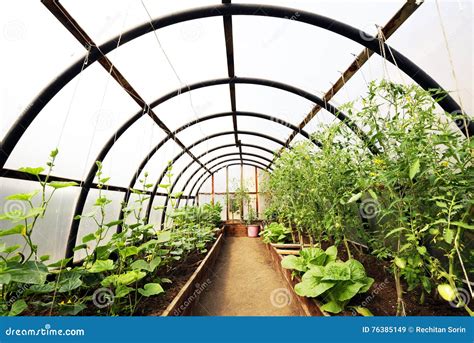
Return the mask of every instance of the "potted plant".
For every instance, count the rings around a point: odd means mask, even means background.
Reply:
[[[258,237],[260,225],[256,222],[256,215],[255,211],[250,204],[248,201],[247,206],[248,209],[247,214],[247,221],[246,219],[248,237]]]

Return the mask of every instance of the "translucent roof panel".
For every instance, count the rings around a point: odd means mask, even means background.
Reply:
[[[295,125],[299,124],[314,105],[313,103],[300,96],[278,89],[264,86],[241,84],[236,84],[237,108],[240,111],[256,112],[266,114],[289,122]]]
[[[178,133],[177,137],[187,146],[188,146],[194,143],[198,140],[207,136],[218,133],[226,131],[232,131],[233,129],[232,116],[228,116],[226,117],[222,117],[205,121],[188,128],[182,132]]]
[[[220,149],[219,149],[208,154],[201,158],[201,161],[204,163],[209,163],[210,160],[214,159],[219,156],[231,153],[238,153],[239,151],[239,149],[235,146],[231,147],[228,147]]]
[[[4,138],[7,131],[13,124],[18,117],[39,92],[71,64],[82,57],[85,52],[84,48],[78,43],[46,9],[40,1],[30,1],[26,12],[24,2],[12,1],[0,1],[0,26],[2,30],[0,37],[0,43],[2,50],[0,57],[0,108],[1,117],[0,124],[0,140]]]
[[[113,38],[125,30],[129,29],[149,20],[148,12],[152,18],[153,18],[167,15],[192,8],[208,5],[213,5],[221,3],[221,1],[213,0],[182,0],[178,1],[160,0],[152,0],[143,1],[145,8],[140,1],[118,0],[103,0],[99,2],[92,0],[83,0],[80,2],[73,0],[62,0],[61,2],[65,7],[77,20],[97,43],[101,43]],[[181,29],[180,34],[183,39],[192,40],[208,28],[196,22],[193,26]],[[93,11],[84,11],[84,8],[93,8]]]
[[[271,155],[269,152],[259,149],[251,147],[244,146],[243,145],[242,150],[244,153],[250,153],[260,155],[267,158],[272,159],[273,157],[273,152]]]
[[[84,71],[55,96],[39,114],[24,134],[16,146],[6,164],[7,168],[15,169],[28,165],[35,166],[44,164],[51,150],[59,146],[59,154],[55,164],[54,175],[77,179],[82,179],[87,173],[90,167],[94,162],[99,152],[107,141],[124,122],[140,109],[125,92],[109,75],[100,65],[95,64]]]
[[[235,144],[235,141],[233,133],[232,134],[228,134],[215,137],[205,141],[194,147],[190,149],[192,153],[197,156],[203,153],[204,152],[216,147],[229,144]],[[230,131],[234,130],[233,129],[233,128],[229,130],[230,129],[226,128]],[[197,136],[195,140],[198,140]]]
[[[128,187],[130,182],[138,167],[155,146],[164,139],[166,135],[162,129],[158,127],[148,115],[144,115],[121,136],[115,143],[103,162],[103,173],[111,177],[109,184],[119,186]]]
[[[231,111],[229,85],[219,85],[210,87],[202,88],[187,92],[173,98],[161,104],[154,109],[156,114],[171,130],[175,130],[187,123],[202,117],[218,113],[228,112]]]
[[[273,151],[275,151],[279,150],[282,146],[279,144],[271,140],[262,137],[249,135],[247,134],[239,134],[239,139],[241,139],[242,143],[246,143],[250,144],[259,145],[263,147],[265,147]],[[286,138],[283,140],[283,144]]]
[[[227,73],[225,46],[222,18],[209,18],[200,20],[205,29],[202,33],[191,39],[183,37],[182,30],[187,27],[190,32],[194,23],[189,21],[178,25],[169,26],[156,31],[158,40],[153,32],[138,38],[118,48],[108,55],[115,65],[123,74],[146,101],[151,102],[161,95],[199,81],[225,77]]]
[[[287,83],[313,93],[327,90],[331,85],[331,80],[336,80],[340,75],[339,71],[343,70],[355,59],[350,53],[357,53],[362,49],[359,44],[331,32],[293,20],[264,17],[237,16],[233,18],[234,32],[234,44],[236,75],[258,77]],[[254,31],[258,27],[258,36]]]
[[[237,122],[239,130],[250,131],[254,131],[256,130],[260,133],[268,135],[279,139],[284,141],[292,133],[292,129],[278,123],[268,120],[260,118],[256,118],[247,116],[240,116],[237,118]]]
[[[139,180],[144,178],[144,173],[147,172],[148,174],[148,178],[151,182],[155,182],[159,177],[162,172],[173,158],[182,151],[181,147],[172,140],[170,140],[164,144],[158,152],[154,154],[152,158],[148,162],[145,166],[135,184],[133,188],[140,188]]]

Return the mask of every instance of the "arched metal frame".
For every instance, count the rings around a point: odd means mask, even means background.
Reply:
[[[280,145],[280,146],[285,147],[285,143],[277,138],[260,133],[251,131],[238,130],[237,133],[251,136],[258,137],[268,140]],[[227,131],[223,132],[217,133],[201,138],[187,147],[191,149],[211,139],[227,135],[233,135],[236,131]],[[162,171],[159,178],[150,194],[150,195],[156,196],[158,186],[162,181],[165,176],[167,170],[166,166]],[[128,188],[128,190],[132,189],[138,177],[143,169],[145,164],[149,159],[145,159],[137,171]],[[131,193],[128,191],[125,195],[125,197],[123,202],[124,206],[128,203]],[[173,158],[173,163],[184,154],[182,152]],[[185,170],[192,166],[195,161],[191,161],[187,166],[182,169]],[[123,213],[124,212],[120,211],[119,220],[123,220]],[[149,206],[152,206],[153,199],[149,199]],[[148,217],[151,212],[151,207],[147,209]],[[187,182],[184,186],[185,189],[192,176],[187,180]],[[121,232],[121,226],[119,225],[116,231]],[[235,144],[229,144],[233,146]],[[204,153],[202,156],[206,155]],[[178,202],[181,200],[179,198]],[[265,148],[260,147],[261,149]],[[267,151],[271,150],[266,149]]]
[[[83,67],[87,67],[116,48],[151,31],[175,24],[190,20],[218,16],[247,15],[264,16],[280,18],[285,18],[296,12],[294,9],[274,6],[234,4],[222,4],[224,5],[211,6],[185,11],[153,20],[151,26],[147,23],[130,30],[120,36],[110,40],[99,47],[91,47],[91,52],[87,57],[89,62]],[[299,15],[298,21],[329,30],[357,42],[396,65],[422,87],[426,90],[443,88],[427,74],[399,52],[373,37],[373,39],[367,39],[368,35],[353,27],[329,18],[312,13],[298,10]],[[80,59],[63,73],[42,91],[15,123],[13,127],[9,130],[2,144],[2,153],[0,160],[2,167],[18,141],[36,116],[53,97],[71,80],[81,72],[85,59]],[[439,99],[439,95],[433,94],[433,96],[445,111],[457,116],[461,115],[463,119],[455,120],[458,127],[466,136],[474,134],[474,124],[450,95],[445,95]],[[382,51],[389,51],[390,53],[383,57]]]
[[[210,170],[224,163],[228,162],[241,161],[241,163],[246,162],[251,162],[262,166],[262,169],[267,169],[268,167],[262,163],[258,161],[250,159],[242,158],[232,158],[222,161],[220,161],[213,165],[207,168]],[[161,227],[163,227],[165,223],[166,212],[169,198],[167,197],[163,206],[164,208],[162,213],[161,222]],[[170,189],[170,194],[173,194],[174,188],[182,175],[182,174],[177,176]],[[151,212],[152,204],[150,201],[147,211],[147,220],[149,219],[149,215]],[[229,155],[240,155],[237,153],[233,153]],[[208,161],[205,165],[207,166],[209,162],[213,161]],[[215,159],[217,159],[224,156],[220,156]],[[179,199],[177,205],[179,207]],[[196,171],[197,173],[201,168]],[[210,177],[213,173],[209,174]],[[248,153],[243,155],[249,155]]]
[[[195,187],[196,189],[196,195],[197,196],[200,190],[206,181],[209,179],[210,175],[208,175],[200,184],[197,188],[196,187],[196,185],[197,186],[201,179],[205,177],[206,175],[204,172],[195,182],[192,187],[190,193],[191,194]],[[232,163],[234,164],[229,164],[222,167],[220,167],[216,170],[212,171],[212,173],[211,175],[215,175],[217,172],[226,167],[228,167],[236,165],[241,165],[241,163]],[[193,199],[193,205],[196,203],[196,199]],[[269,170],[267,169],[263,169],[259,168],[264,171]],[[189,199],[187,199],[186,202],[187,205]]]
[[[258,166],[245,163],[231,163],[220,167],[212,172],[213,173],[209,175],[205,178],[197,189],[196,192],[196,198],[200,190],[207,180],[213,175],[217,174],[220,170],[233,166],[238,166],[236,165],[243,166],[253,166],[261,170],[265,171],[268,169],[263,169]],[[193,205],[197,204],[196,203],[196,199],[195,197],[193,200]],[[186,201],[186,207],[188,204],[188,198]],[[179,206],[179,202],[178,201],[177,207]],[[255,195],[258,196],[258,194]]]

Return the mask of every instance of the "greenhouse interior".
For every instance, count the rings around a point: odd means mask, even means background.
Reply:
[[[320,317],[423,316],[474,316],[474,196],[473,47],[473,2],[466,0],[305,1],[301,0],[183,0],[179,1],[125,0],[23,0],[1,2],[1,92],[0,309],[2,316],[292,316]]]

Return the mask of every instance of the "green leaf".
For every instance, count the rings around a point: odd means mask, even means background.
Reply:
[[[130,266],[132,269],[137,270],[144,270],[148,271],[149,269],[149,265],[146,261],[142,260],[135,260]]]
[[[0,272],[0,284],[4,285],[9,283],[11,280],[11,275],[9,273],[5,272]]]
[[[472,225],[470,225],[466,223],[457,221],[453,221],[455,222],[451,222],[451,226],[452,225],[460,227],[471,230],[474,230],[474,226]]]
[[[44,171],[44,168],[42,167],[33,168],[29,167],[21,167],[23,168],[19,168],[19,172],[20,171],[30,174],[38,176],[40,173]]]
[[[59,287],[58,292],[69,292],[81,286],[82,284],[81,276],[79,273],[75,272],[67,272],[62,275],[59,283]]]
[[[43,262],[48,261],[50,259],[50,255],[44,255],[40,257],[40,261]]]
[[[338,302],[334,301],[331,301],[321,306],[321,310],[332,313],[340,313],[343,309],[343,308]]]
[[[26,300],[21,299],[14,302],[9,312],[8,316],[16,316],[20,314],[25,310],[26,310],[28,306],[25,301]]]
[[[307,268],[303,260],[303,259],[293,255],[288,255],[283,258],[281,262],[281,266],[286,269],[295,270],[303,272],[307,270]]]
[[[446,242],[446,243],[451,244],[454,238],[455,234],[455,230],[446,228],[444,231],[443,237]]]
[[[371,197],[376,200],[378,199],[377,194],[371,189],[368,190],[368,191]]]
[[[116,289],[115,292],[115,298],[122,298],[124,297],[134,290],[135,289],[119,284]]]
[[[417,247],[417,250],[420,255],[425,255],[427,252],[427,248],[424,246],[421,246]]]
[[[106,271],[113,270],[114,268],[114,263],[112,260],[108,259],[106,260],[98,260],[94,262],[94,263],[89,270],[90,273],[98,273]]]
[[[159,294],[164,292],[164,290],[160,284],[156,283],[147,283],[149,284],[145,284],[143,289],[138,289],[138,292],[144,296],[148,297],[150,296]]]
[[[326,260],[325,262],[327,263],[336,261],[337,257],[337,253],[338,253],[337,247],[333,245],[333,246],[328,247],[325,251],[325,253],[327,256]]]
[[[15,251],[16,250],[22,246],[20,245],[15,245],[9,246],[7,247],[4,243],[3,246],[0,247],[0,253],[10,254],[10,253]]]
[[[150,264],[150,268],[149,271],[152,272],[161,264],[162,260],[160,257],[155,257],[151,262],[150,260],[149,266]]]
[[[11,281],[20,283],[33,284],[43,284],[46,280],[48,273],[49,273],[47,267],[43,263],[31,261],[28,261],[23,264],[16,262],[9,262],[7,265],[7,270],[11,277]]]
[[[31,201],[32,198],[37,194],[38,194],[39,190],[36,190],[30,193],[20,193],[8,196],[4,199],[8,200],[12,200],[27,201]]]
[[[398,227],[400,228],[396,228],[392,230],[385,235],[385,238],[387,238],[395,234],[396,233],[401,232],[407,229],[403,227]]]
[[[352,195],[352,197],[346,202],[347,204],[352,203],[358,200],[362,197],[362,193],[360,191],[359,193]]]
[[[396,257],[394,258],[394,262],[398,268],[403,269],[406,267],[406,260],[404,258]]]
[[[56,288],[56,286],[54,282],[50,282],[45,284],[39,285],[33,285],[29,287],[27,291],[28,293],[32,293],[43,294],[53,292]]]
[[[169,231],[159,231],[157,235],[157,243],[162,243],[170,241],[171,237],[171,232]]]
[[[79,184],[75,182],[71,181],[54,181],[47,183],[47,185],[55,189],[65,188],[67,187],[78,186]]]
[[[61,315],[74,316],[81,312],[83,310],[87,308],[87,306],[86,305],[81,303],[82,304],[69,304],[61,305],[60,308],[60,313]]]
[[[364,285],[364,284],[360,282],[345,281],[337,284],[331,289],[331,295],[333,295],[337,300],[342,301],[349,300],[355,296],[360,290]]]
[[[9,229],[3,230],[0,231],[0,236],[5,236],[9,235],[20,234],[22,233],[25,226],[21,224]]]
[[[106,224],[105,225],[105,226],[110,227],[122,224],[123,222],[123,220],[114,220],[116,221],[112,221]]]
[[[87,244],[82,244],[75,246],[73,249],[74,252],[84,249],[87,249],[88,248]]]
[[[96,240],[96,237],[94,233],[89,233],[91,234],[88,234],[82,237],[82,242],[85,243],[86,243],[90,241]]]
[[[324,276],[322,280],[327,281],[325,280],[334,281],[341,281],[350,280],[351,275],[349,266],[342,262],[336,262],[338,261],[334,262],[331,262],[326,265],[324,271]]]
[[[147,273],[136,270],[134,270],[123,274],[113,275],[109,276],[102,280],[101,285],[105,287],[112,285],[116,286],[121,285],[128,285],[141,279],[147,275],[145,274]]]
[[[357,281],[365,278],[366,274],[364,266],[358,261],[354,259],[350,259],[345,262],[345,264],[349,267],[350,271],[350,277],[352,281]]]
[[[139,252],[138,247],[134,246],[128,246],[119,251],[122,258],[124,259],[130,256],[136,255]]]
[[[65,258],[58,261],[54,263],[48,265],[48,267],[53,268],[62,268],[66,266],[72,259],[72,257],[68,258]]]
[[[364,307],[360,306],[354,306],[353,309],[358,313],[363,316],[367,317],[368,316],[374,316],[370,310]]]
[[[409,176],[412,181],[413,179],[418,172],[419,172],[420,168],[420,161],[421,160],[417,159],[410,165],[409,174]]]

